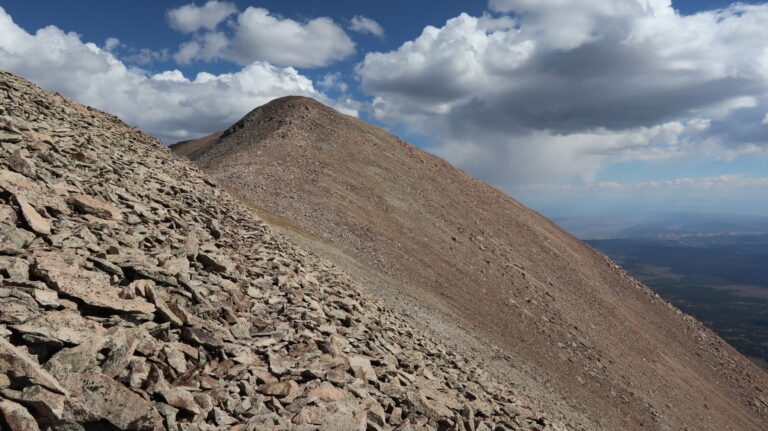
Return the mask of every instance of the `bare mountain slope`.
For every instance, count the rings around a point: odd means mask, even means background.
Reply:
[[[508,381],[510,385],[540,385],[542,397],[561,400],[558,412],[581,411],[592,425],[583,425],[584,429],[629,430],[768,430],[768,376],[700,323],[671,306],[602,255],[505,194],[473,178],[444,161],[406,143],[383,130],[337,112],[313,100],[299,97],[286,97],[257,108],[218,137],[208,137],[205,143],[191,141],[172,148],[182,154],[194,147],[193,160],[217,182],[267,212],[285,218],[292,232],[307,232],[309,240],[330,255],[350,255],[347,267],[362,279],[383,279],[382,283],[367,285],[381,297],[397,301],[408,294],[423,308],[418,313],[441,317],[420,319],[427,325],[443,325],[447,319],[478,347],[476,355],[525,372],[529,380]]]
[[[311,255],[268,228],[259,217],[210,182],[198,169],[172,154],[159,141],[112,116],[44,91],[13,75],[0,71],[0,431],[173,430],[299,431],[535,430],[560,431],[567,429],[482,370],[477,360],[450,350],[365,293],[333,265]]]

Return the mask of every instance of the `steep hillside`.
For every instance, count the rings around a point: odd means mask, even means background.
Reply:
[[[412,317],[433,332],[447,334],[448,341],[464,337],[490,370],[518,370],[522,373],[508,384],[532,388],[558,412],[579,411],[587,417],[583,429],[628,430],[755,430],[768,428],[768,376],[698,322],[674,308],[599,253],[503,193],[471,177],[442,160],[408,144],[381,129],[335,111],[309,98],[281,98],[254,110],[219,136],[177,145],[173,149],[181,154],[193,152],[192,159],[218,182],[263,213],[272,216],[309,247],[336,258],[360,280],[380,280],[366,285],[371,292],[394,303],[406,301],[424,308]]]
[[[274,233],[259,218],[212,184],[195,168],[170,153],[160,142],[111,116],[44,91],[15,76],[0,71],[0,345],[0,430],[241,430],[565,430],[565,426],[546,417],[512,390],[484,372],[475,359],[464,357],[425,336],[383,305],[365,294],[334,266],[309,254]]]

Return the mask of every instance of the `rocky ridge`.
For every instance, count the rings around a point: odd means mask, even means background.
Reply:
[[[19,430],[163,429],[174,430],[236,429],[241,430],[566,430],[566,425],[552,420],[488,375],[471,358],[461,357],[422,335],[386,307],[367,296],[333,265],[318,259],[273,233],[260,219],[210,182],[195,168],[170,153],[159,141],[107,114],[44,91],[11,74],[0,72],[0,379],[0,429]]]
[[[368,292],[384,300],[459,351],[482,358],[484,369],[498,376],[577,428],[593,430],[682,430],[768,430],[768,376],[701,323],[669,304],[603,255],[506,194],[384,130],[305,97],[292,96],[277,99],[255,109],[221,133],[171,146],[175,153],[189,157],[207,174],[302,246],[340,266]]]

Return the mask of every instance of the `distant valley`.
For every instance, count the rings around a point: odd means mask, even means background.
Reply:
[[[743,217],[678,213],[644,220],[615,218],[611,220],[570,219],[560,220],[561,224],[585,239],[590,245],[609,256],[671,303],[700,320],[763,368],[768,368],[768,233],[768,219],[759,217]],[[618,228],[610,232],[612,226]]]

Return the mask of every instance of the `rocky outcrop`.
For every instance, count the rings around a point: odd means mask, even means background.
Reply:
[[[199,171],[168,152],[158,141],[110,116],[46,92],[11,74],[0,74],[0,264],[0,428],[14,430],[89,430],[93,429],[244,430],[565,430],[565,424],[550,420],[509,388],[487,375],[472,358],[462,357],[423,335],[382,304],[371,299],[331,264],[316,258],[273,233],[262,221],[211,183]]]

